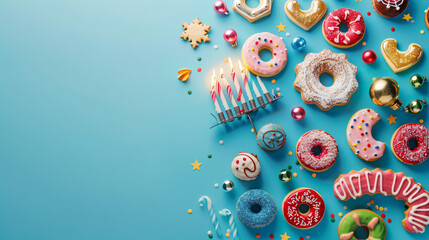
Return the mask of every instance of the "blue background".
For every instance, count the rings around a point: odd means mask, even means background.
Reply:
[[[379,168],[403,172],[429,188],[428,170],[429,161],[415,167],[402,164],[392,154],[389,143],[393,133],[400,125],[428,118],[428,109],[417,115],[406,114],[373,104],[367,93],[373,77],[391,76],[399,82],[401,89],[400,98],[406,103],[428,95],[429,83],[416,91],[407,81],[413,73],[428,74],[427,54],[417,65],[402,73],[394,74],[382,58],[379,48],[384,39],[392,37],[398,40],[400,49],[405,50],[413,41],[429,52],[429,33],[420,34],[420,29],[428,32],[423,19],[427,1],[411,1],[405,13],[410,13],[416,24],[398,18],[386,20],[375,13],[369,1],[327,0],[328,12],[347,6],[363,13],[367,27],[365,47],[360,44],[350,49],[336,49],[325,41],[321,32],[321,22],[307,32],[294,25],[284,14],[284,1],[274,1],[272,14],[252,24],[232,10],[232,0],[226,1],[231,12],[229,16],[217,15],[212,8],[212,1],[178,1],[104,0],[44,1],[2,0],[0,7],[0,239],[208,239],[206,231],[213,230],[206,210],[199,207],[198,198],[203,195],[211,196],[216,210],[228,208],[235,212],[236,199],[248,189],[261,188],[269,192],[276,201],[279,213],[273,223],[262,229],[249,229],[236,220],[241,239],[255,239],[255,233],[261,234],[261,239],[269,239],[269,234],[274,234],[276,240],[285,232],[294,239],[310,234],[312,240],[337,238],[338,214],[331,224],[329,214],[343,212],[346,204],[350,209],[365,207],[370,199],[389,210],[384,214],[393,222],[388,225],[388,239],[429,239],[429,233],[419,235],[406,232],[400,222],[404,217],[404,203],[391,197],[365,196],[355,201],[341,202],[332,195],[332,184],[339,174],[364,168]],[[263,152],[257,145],[249,123],[245,120],[212,129],[214,108],[209,93],[209,75],[214,67],[230,68],[222,61],[227,57],[240,58],[241,47],[248,36],[265,30],[283,37],[288,47],[288,62],[284,70],[275,78],[283,96],[278,102],[253,116],[257,128],[271,121],[282,125],[287,133],[286,145],[282,150],[272,153]],[[295,78],[294,68],[308,52],[319,52],[326,48],[348,55],[350,61],[358,67],[359,88],[347,105],[324,112],[315,106],[304,104],[299,93],[291,87]],[[332,134],[339,144],[340,154],[335,165],[315,178],[295,165],[296,155],[288,156],[287,151],[294,151],[296,142],[303,133],[314,129],[322,129]],[[388,144],[384,157],[373,163],[364,162],[355,156],[346,141],[345,128],[352,114],[364,107],[373,108],[383,119],[374,128],[373,137]],[[320,192],[327,205],[325,217],[318,226],[310,230],[297,230],[288,225],[280,212],[282,200],[289,191],[299,187],[311,187]],[[236,180],[230,169],[231,159],[241,150],[259,155],[263,170],[258,179],[249,183]],[[179,37],[182,31],[181,23],[192,21],[195,17],[212,26],[209,35],[212,41],[201,45],[195,50]],[[235,29],[239,35],[238,47],[234,49],[222,39],[223,31],[229,28]],[[291,164],[298,177],[286,184],[277,180],[279,171]],[[291,38],[303,36],[309,44],[305,51],[298,52],[289,47]],[[290,109],[300,105],[306,109],[306,118],[298,123],[291,118]],[[362,53],[370,48],[379,55],[375,64],[365,65],[361,59]],[[177,79],[177,70],[190,67],[193,71],[188,82],[184,83]],[[213,185],[228,179],[235,181],[235,189],[228,193]],[[287,25],[286,32],[292,33],[289,38],[275,27],[281,22]],[[192,171],[191,162],[202,161],[201,170]],[[386,119],[391,114],[398,117],[397,124],[390,125]],[[310,7],[310,0],[300,1],[302,9]],[[221,222],[224,234],[228,226],[224,217]],[[265,81],[268,88],[273,86],[269,78]],[[200,66],[203,72],[195,71]]]

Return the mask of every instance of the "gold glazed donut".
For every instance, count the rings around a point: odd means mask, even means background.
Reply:
[[[285,5],[285,12],[288,18],[297,25],[307,31],[308,30],[313,27],[316,23],[320,21],[325,14],[327,10],[327,6],[325,2],[321,0],[314,0],[312,1],[310,9],[304,11],[300,9],[299,4],[296,0],[288,0]]]
[[[358,87],[358,83],[356,79],[357,67],[349,62],[345,54],[336,54],[329,50],[326,49],[319,53],[311,53],[307,54],[303,62],[297,65],[295,69],[297,76],[294,83],[294,88],[301,93],[303,101],[308,104],[315,104],[322,110],[326,111],[337,105],[343,105],[347,104],[351,97]],[[320,81],[319,77],[323,73],[328,73],[332,75],[334,79],[333,85],[329,87],[324,86]]]

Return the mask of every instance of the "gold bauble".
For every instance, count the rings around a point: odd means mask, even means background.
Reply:
[[[399,93],[399,86],[397,82],[393,79],[388,77],[383,77],[375,80],[372,84],[369,91],[370,97],[375,104],[382,106],[390,106],[393,110],[397,110],[403,103],[398,99]]]

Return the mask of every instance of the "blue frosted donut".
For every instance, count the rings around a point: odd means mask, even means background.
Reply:
[[[282,148],[285,143],[286,139],[286,134],[284,130],[280,125],[273,123],[269,123],[260,128],[260,129],[257,134],[257,142],[260,147],[266,151],[275,151],[281,148]]]
[[[236,209],[238,217],[242,223],[249,227],[254,228],[260,228],[264,227],[272,222],[275,218],[277,209],[273,198],[266,191],[260,190],[249,190],[242,195],[238,200],[236,205]]]

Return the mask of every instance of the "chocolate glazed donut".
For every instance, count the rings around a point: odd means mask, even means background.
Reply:
[[[372,0],[372,4],[375,11],[380,15],[386,18],[392,18],[397,16],[401,14],[406,10],[409,0]]]

